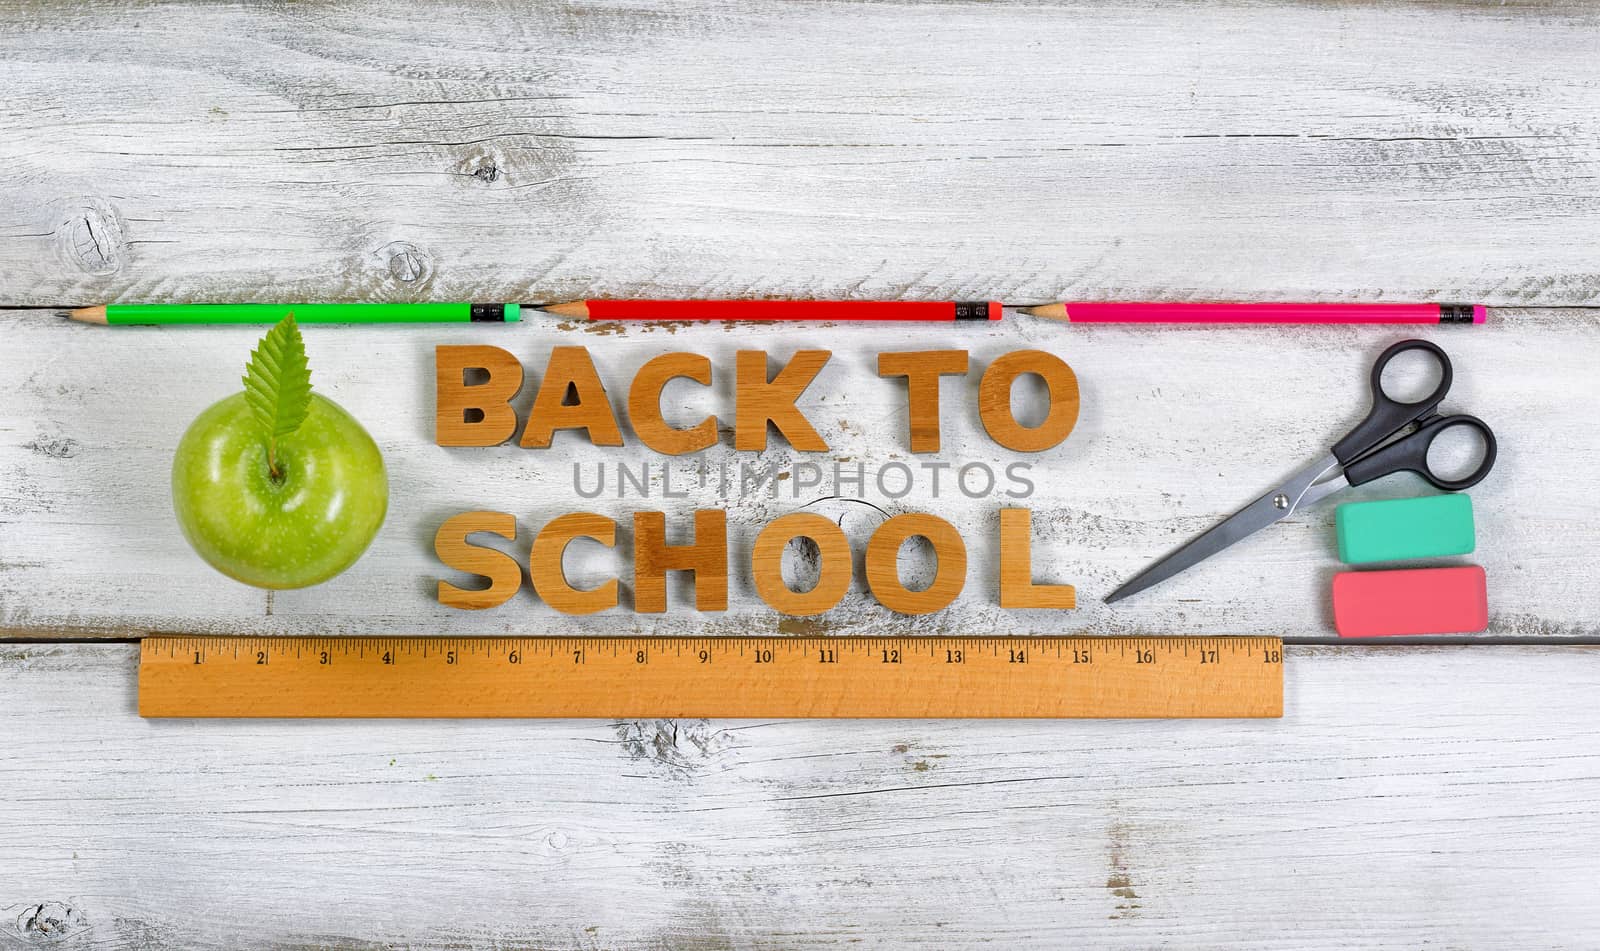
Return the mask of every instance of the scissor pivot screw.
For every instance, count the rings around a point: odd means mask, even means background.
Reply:
[[[1276,508],[1281,510],[1288,509],[1290,500],[1287,495],[1280,493],[1273,498],[1273,503]]]

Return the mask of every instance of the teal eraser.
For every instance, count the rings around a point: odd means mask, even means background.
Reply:
[[[1344,563],[1355,564],[1468,554],[1475,550],[1475,531],[1470,498],[1465,494],[1454,493],[1434,496],[1342,504],[1335,511],[1339,559]]]

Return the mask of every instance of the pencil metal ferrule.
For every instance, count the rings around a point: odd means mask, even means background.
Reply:
[[[990,310],[990,303],[986,301],[971,301],[967,302],[954,302],[955,320],[960,321],[966,320],[987,321],[991,319]]]

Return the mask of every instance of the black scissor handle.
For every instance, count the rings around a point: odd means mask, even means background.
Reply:
[[[1433,413],[1450,388],[1453,376],[1452,365],[1444,351],[1433,343],[1418,339],[1407,339],[1386,348],[1375,362],[1371,374],[1372,406],[1367,417],[1333,447],[1333,454],[1348,469],[1352,462],[1405,427]],[[1417,402],[1404,402],[1393,399],[1383,391],[1382,377],[1387,364],[1399,354],[1415,350],[1426,351],[1436,359],[1440,368],[1440,379],[1432,393]]]
[[[1463,490],[1477,484],[1488,474],[1496,461],[1497,443],[1492,430],[1477,417],[1462,414],[1429,418],[1415,431],[1346,466],[1344,474],[1350,486],[1358,485],[1401,471],[1413,471],[1438,488],[1449,491]],[[1428,452],[1434,440],[1446,429],[1465,426],[1474,429],[1483,440],[1483,456],[1475,470],[1464,477],[1457,479],[1443,478],[1432,471],[1428,462]]]

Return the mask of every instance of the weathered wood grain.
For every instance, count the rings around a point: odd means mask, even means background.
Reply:
[[[145,722],[133,716],[134,648],[128,645],[0,645],[0,697],[29,696],[28,704],[0,703],[0,946],[121,949],[414,948],[418,949],[943,947],[1246,948],[1584,947],[1600,928],[1592,887],[1600,868],[1600,734],[1585,698],[1600,690],[1600,652],[1585,648],[1289,649],[1285,720],[1194,722],[579,722]],[[30,922],[55,918],[69,934],[53,945]]]
[[[391,514],[369,553],[350,571],[319,587],[267,595],[209,571],[179,535],[167,496],[171,451],[191,418],[234,389],[258,328],[113,328],[78,326],[46,312],[0,312],[0,393],[0,544],[0,626],[10,637],[48,632],[70,636],[146,631],[315,633],[844,632],[1264,633],[1298,637],[1333,636],[1326,591],[1337,564],[1331,499],[1143,595],[1107,608],[1099,599],[1144,565],[1244,503],[1327,447],[1365,412],[1367,368],[1400,329],[1077,329],[1020,317],[981,327],[643,327],[633,330],[541,320],[505,327],[305,327],[316,387],[363,420],[384,452],[391,475]],[[1600,470],[1600,419],[1580,409],[1600,359],[1600,311],[1500,312],[1490,325],[1428,333],[1454,356],[1457,381],[1446,405],[1479,414],[1500,433],[1498,468],[1472,492],[1492,611],[1492,634],[1510,637],[1597,637],[1593,579],[1600,571],[1600,500],[1570,477]],[[505,346],[529,367],[518,409],[525,412],[554,346],[587,344],[624,420],[626,383],[642,363],[674,348],[706,353],[715,365],[711,388],[683,382],[668,392],[669,417],[684,425],[716,412],[726,431],[704,456],[664,457],[638,445],[593,449],[576,433],[559,433],[552,448],[443,448],[433,445],[433,347],[465,339]],[[621,576],[622,607],[581,618],[559,614],[525,590],[497,609],[465,612],[438,605],[436,582],[476,583],[440,564],[433,547],[438,525],[456,513],[486,508],[516,515],[519,540],[501,545],[524,562],[536,530],[566,511],[598,511],[627,527],[641,508],[667,511],[671,542],[687,538],[694,508],[727,508],[733,569],[729,611],[696,614],[687,585],[671,581],[666,615],[632,612],[630,531],[624,528],[613,551],[580,541],[568,555],[569,577],[584,588]],[[856,549],[856,580],[840,608],[811,620],[782,619],[761,603],[747,568],[754,537],[770,519],[801,508],[841,520]],[[965,591],[949,609],[919,619],[891,614],[870,597],[860,565],[868,536],[888,513],[932,510],[961,529],[971,566]],[[1078,427],[1060,447],[1040,454],[1010,453],[987,439],[977,417],[977,380],[994,357],[1017,348],[1046,348],[1074,366],[1083,395]],[[825,342],[836,351],[801,404],[830,445],[827,454],[795,454],[778,438],[761,454],[732,450],[734,351],[763,346],[782,356]],[[970,348],[972,373],[943,383],[944,442],[940,454],[910,454],[906,385],[876,375],[880,349]],[[1078,586],[1075,611],[1011,611],[998,608],[998,510],[1020,505],[1034,509],[1034,580]],[[824,485],[800,488],[807,471],[740,498],[721,498],[716,471],[725,462],[731,477],[815,459]],[[868,466],[864,501],[829,501],[834,467]],[[999,478],[992,493],[970,499],[954,485],[958,466],[986,462]],[[1415,493],[1421,484],[1404,475],[1345,493],[1353,500]],[[648,462],[650,498],[618,497],[618,464],[637,477]],[[1031,498],[1008,498],[1007,465],[1030,463]],[[909,467],[917,489],[896,500],[905,474],[890,470],[881,489],[871,475],[886,463]],[[906,579],[930,580],[928,553],[906,550]],[[574,465],[589,491],[606,465],[604,496],[585,499],[574,486]],[[928,465],[948,464],[935,499]],[[712,473],[705,488],[695,478],[702,457]]]
[[[260,5],[0,0],[0,308],[128,300],[561,299],[588,295],[990,298],[1444,299],[1535,306],[1600,305],[1592,242],[1600,221],[1600,8],[1580,0],[1511,2],[833,3],[769,6],[730,1],[491,5],[429,0]],[[130,948],[959,947],[1582,947],[1594,936],[1599,742],[1584,702],[1600,685],[1599,655],[1584,648],[1290,649],[1287,718],[1273,723],[147,723],[134,718],[131,646],[0,644],[0,947]],[[1098,598],[1144,563],[1245,501],[1360,416],[1365,365],[1398,330],[1069,330],[1019,319],[983,328],[588,327],[555,320],[508,328],[310,328],[316,385],[370,427],[392,465],[392,518],[363,562],[328,586],[268,596],[210,574],[178,537],[166,501],[169,455],[188,419],[234,387],[255,330],[111,330],[72,326],[48,311],[0,310],[0,638],[141,632],[1034,631],[1332,634],[1323,596],[1335,565],[1330,507],[1314,511],[1114,611]],[[712,356],[715,386],[669,385],[666,419],[723,418],[712,464],[795,460],[779,440],[761,456],[731,451],[734,350],[834,350],[809,407],[833,463],[1012,462],[978,426],[976,378],[944,382],[941,454],[909,454],[904,384],[876,377],[877,351],[970,348],[975,372],[1006,351],[1036,346],[1071,362],[1083,391],[1077,431],[1035,462],[1032,498],[940,496],[868,497],[886,512],[933,509],[958,524],[976,566],[995,566],[1000,504],[1032,508],[1036,581],[1078,586],[1076,612],[1001,611],[996,579],[976,571],[952,608],[912,622],[873,605],[860,579],[859,552],[881,513],[861,503],[816,503],[856,539],[857,578],[839,610],[790,622],[761,607],[743,565],[761,524],[823,493],[792,488],[727,505],[736,561],[730,612],[696,615],[681,584],[665,617],[633,616],[626,560],[581,542],[567,561],[575,583],[623,573],[623,610],[562,617],[524,593],[502,608],[468,614],[436,606],[433,530],[457,511],[498,507],[518,517],[517,553],[554,514],[592,508],[628,526],[639,499],[579,499],[568,466],[653,462],[652,501],[682,527],[690,509],[724,501],[675,475],[687,498],[661,499],[660,456],[639,449],[443,449],[432,445],[432,347],[469,339],[504,345],[530,366],[524,411],[551,347],[588,343],[620,408],[631,371],[669,348]],[[1506,310],[1488,327],[1430,334],[1457,359],[1455,406],[1483,415],[1501,434],[1500,468],[1474,495],[1497,636],[1593,639],[1600,505],[1583,481],[1600,468],[1600,421],[1592,412],[1600,310]]]
[[[1600,141],[1593,128],[1600,77],[1600,9],[1582,0],[1518,3],[1067,2],[1047,4],[835,3],[761,7],[730,1],[491,5],[425,0],[263,5],[0,1],[0,305],[98,303],[111,299],[454,298],[552,300],[592,295],[735,296],[748,294],[1015,300],[1179,297],[1443,298],[1540,305],[1600,303],[1591,237],[1600,229]]]

